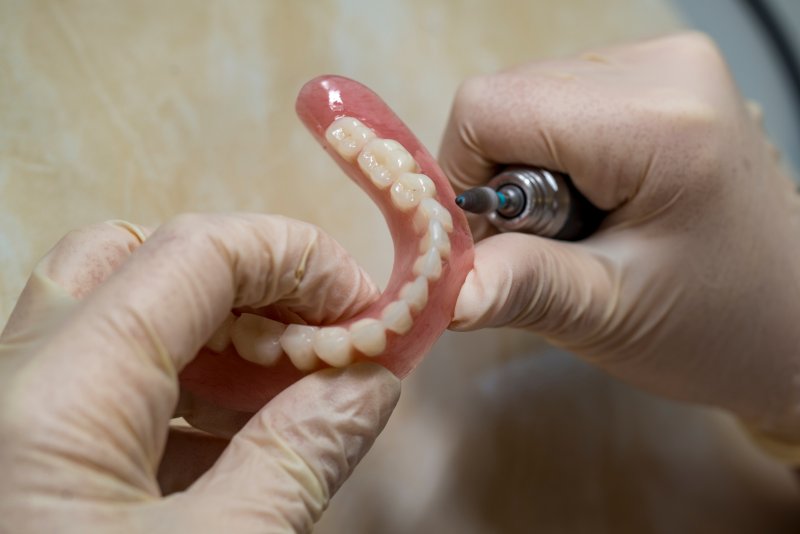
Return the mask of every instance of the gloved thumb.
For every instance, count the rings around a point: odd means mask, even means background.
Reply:
[[[185,493],[173,496],[185,505],[186,514],[182,514],[189,523],[182,530],[241,532],[309,532],[333,495],[371,446],[386,423],[399,398],[400,382],[392,373],[377,365],[366,363],[342,369],[328,369],[309,375],[286,389],[260,410],[234,438],[214,466]]]
[[[526,327],[564,345],[586,343],[613,305],[614,271],[613,265],[584,244],[556,241],[526,234],[506,233],[490,237],[476,244],[474,268],[469,274],[458,297],[451,329],[464,331],[488,327],[511,326]]]

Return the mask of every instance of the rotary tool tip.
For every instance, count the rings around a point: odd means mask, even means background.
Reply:
[[[474,213],[488,213],[497,209],[499,204],[498,194],[495,190],[489,187],[478,187],[465,191],[456,197],[455,201],[458,206],[466,211]]]

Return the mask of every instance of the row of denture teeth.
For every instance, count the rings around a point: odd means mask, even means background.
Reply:
[[[294,324],[288,325],[254,314],[244,313],[237,317],[231,314],[206,345],[213,352],[222,352],[232,343],[241,357],[262,365],[274,365],[284,353],[300,371],[311,371],[318,367],[321,360],[332,366],[341,367],[352,362],[357,352],[369,357],[381,355],[387,346],[387,331],[397,335],[405,335],[413,325],[413,317],[423,310],[428,300],[428,285],[441,277],[443,263],[450,255],[449,233],[453,230],[452,216],[435,198],[436,190],[433,181],[427,176],[418,172],[420,166],[398,141],[377,138],[373,131],[356,118],[343,117],[333,122],[326,132],[326,141],[346,161],[357,164],[378,190],[388,190],[391,204],[404,213],[415,210],[412,220],[415,232],[420,236],[420,254],[412,268],[414,279],[406,283],[399,292],[399,298],[385,306],[380,318],[365,318],[352,323],[348,328],[337,326],[322,327]]]

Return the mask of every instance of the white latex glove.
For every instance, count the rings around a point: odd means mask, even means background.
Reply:
[[[230,441],[191,429],[168,427],[178,400],[178,374],[234,306],[261,306],[286,300],[316,303],[323,317],[338,317],[374,299],[377,290],[340,246],[314,226],[278,217],[255,216],[182,216],[159,228],[140,248],[142,232],[130,224],[105,224],[69,234],[37,266],[0,340],[0,532],[307,532],[382,429],[399,397],[399,381],[385,369],[369,364],[314,373],[294,384],[263,408]],[[163,497],[159,482],[174,490],[197,480],[186,490]]]
[[[474,270],[468,277],[459,298],[452,327],[459,330],[508,325],[531,329],[635,385],[675,398],[712,404],[732,410],[760,431],[800,441],[800,203],[794,187],[761,129],[759,117],[740,95],[720,53],[708,38],[699,34],[685,34],[603,50],[573,58],[529,64],[500,73],[468,80],[457,94],[440,153],[441,165],[460,190],[486,182],[500,164],[527,164],[565,172],[587,198],[610,214],[596,235],[575,244],[519,234],[494,235],[477,244]]]

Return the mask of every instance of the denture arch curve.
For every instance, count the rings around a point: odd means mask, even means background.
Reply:
[[[430,153],[381,98],[364,85],[343,77],[331,75],[317,77],[303,86],[296,101],[296,112],[307,128],[344,171],[379,206],[393,238],[395,259],[389,282],[379,299],[365,310],[341,323],[330,325],[287,325],[252,313],[231,314],[206,347],[180,375],[182,387],[218,405],[235,410],[253,412],[286,387],[309,372],[327,366],[340,367],[365,358],[385,366],[401,378],[406,376],[429,350],[451,321],[456,299],[473,261],[473,243],[465,215],[455,206],[453,189]]]

